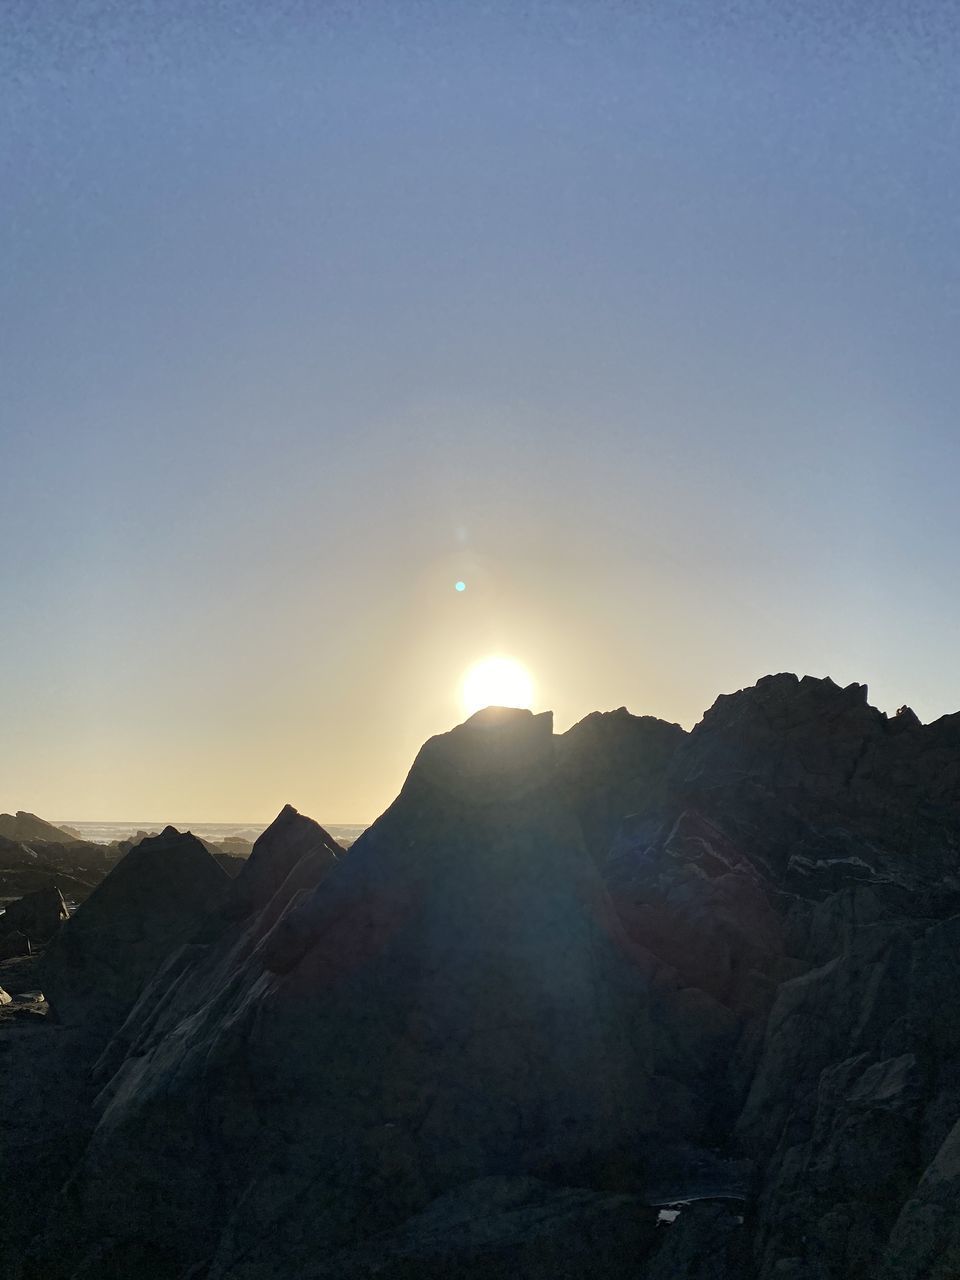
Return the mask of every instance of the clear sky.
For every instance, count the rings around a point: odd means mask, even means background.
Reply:
[[[287,801],[329,822],[369,821],[393,798],[421,741],[460,720],[459,681],[472,662],[496,651],[521,659],[562,729],[591,710],[621,706],[692,725],[716,696],[780,669],[867,682],[875,705],[912,704],[925,720],[960,708],[960,419],[960,10],[941,0],[771,0],[365,3],[4,0],[0,13],[0,540],[3,611],[0,809],[27,808],[58,819],[266,821]]]

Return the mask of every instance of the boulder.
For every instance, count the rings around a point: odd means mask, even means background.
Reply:
[[[23,956],[32,955],[32,949],[29,937],[15,929],[0,936],[0,960]]]
[[[16,930],[34,940],[46,941],[51,938],[63,922],[69,918],[69,912],[59,888],[53,886],[29,894],[9,904],[0,919],[0,939]]]
[[[171,951],[189,938],[209,913],[221,903],[230,880],[194,836],[168,827],[161,835],[144,840],[120,861],[57,933],[44,958],[41,969],[42,981],[53,1014],[63,1022],[91,1021],[102,1027],[106,1035],[122,1022],[145,982]]]

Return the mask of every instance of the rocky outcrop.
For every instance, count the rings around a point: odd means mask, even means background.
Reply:
[[[0,935],[0,960],[16,957],[30,955],[32,951],[30,940],[26,935],[18,930],[12,930]]]
[[[65,831],[27,811],[18,811],[15,815],[0,813],[0,836],[18,843],[30,843],[35,842],[72,844],[77,842],[77,837],[71,832]]]
[[[111,868],[115,859],[106,847],[70,838],[60,833],[57,839],[32,839],[28,842],[0,836],[0,903],[44,890],[57,890],[76,902],[82,902]],[[50,825],[40,823],[41,828]]]
[[[623,707],[611,712],[590,714],[557,739],[557,766],[591,851],[598,857],[605,855],[615,837],[624,816],[651,809],[664,802],[670,764],[686,735],[681,727],[649,716],[634,716]]]
[[[366,1235],[396,1228],[452,1187],[483,1177],[551,1174],[612,1167],[657,1126],[656,1101],[647,1064],[646,989],[624,949],[614,914],[555,775],[550,717],[503,711],[478,717],[424,746],[395,805],[334,864],[316,826],[285,810],[249,862],[249,889],[275,885],[299,847],[302,856],[260,911],[227,921],[218,937],[181,948],[143,997],[102,1061],[102,1117],[76,1178],[65,1228],[81,1248],[95,1250],[109,1237],[115,1266],[131,1265],[146,1242],[171,1273],[204,1262],[212,1278],[299,1274],[307,1264]]]
[[[66,1022],[90,1021],[110,1030],[122,1022],[145,982],[168,954],[195,932],[208,914],[221,904],[230,880],[196,838],[168,827],[160,836],[147,839],[128,853],[59,931],[47,952],[42,969],[42,984],[56,1018]]]
[[[45,941],[51,938],[63,922],[69,918],[69,912],[59,888],[51,887],[27,895],[9,904],[0,918],[0,940],[16,930],[31,939]]]
[[[906,707],[891,719],[868,705],[865,687],[780,674],[718,701],[692,733],[683,736],[654,786],[604,788],[602,768],[583,769],[580,783],[608,798],[619,793],[629,804],[601,867],[627,934],[673,968],[692,989],[709,994],[739,1020],[738,1046],[715,1080],[714,1137],[758,1161],[761,1190],[753,1246],[758,1280],[787,1275],[833,1279],[877,1276],[886,1262],[890,1227],[902,1210],[901,1238],[934,1215],[925,1207],[903,1208],[960,1112],[952,1062],[958,1055],[944,1028],[954,964],[947,938],[958,914],[960,719],[949,716],[927,727]],[[701,1038],[695,1051],[702,1061],[710,1042]],[[594,733],[603,728],[604,717],[593,717]]]
[[[622,710],[592,716],[556,739],[548,716],[487,711],[424,745],[395,804],[345,852],[314,822],[286,807],[232,881],[198,868],[196,843],[168,831],[157,841],[178,854],[140,867],[134,849],[52,942],[50,991],[55,1011],[98,1024],[91,1080],[98,1093],[71,1177],[23,1280],[147,1274],[159,1280],[479,1276],[634,1275],[643,1280],[944,1280],[957,1274],[960,1245],[952,1211],[960,1177],[960,1021],[953,1017],[960,967],[960,716],[924,725],[907,708],[890,718],[868,705],[865,687],[779,674],[719,700],[691,732]],[[160,913],[151,895],[178,866]],[[71,965],[63,945],[86,915]],[[101,990],[113,994],[106,1013],[84,999]],[[673,1225],[653,1225],[662,1205],[680,1212]]]
[[[301,859],[308,855],[321,858],[329,870],[344,851],[338,843],[315,821],[298,813],[294,806],[286,805],[275,820],[256,841],[236,880],[224,912],[231,919],[244,919],[252,912],[266,906]]]

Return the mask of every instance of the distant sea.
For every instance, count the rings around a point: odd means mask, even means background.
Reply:
[[[54,825],[68,827],[80,833],[84,839],[93,842],[107,844],[134,836],[139,830],[157,834],[167,825],[171,825],[182,831],[190,831],[196,836],[215,842],[228,838],[237,837],[253,841],[266,829],[267,824],[174,822],[169,823],[145,822],[81,822],[65,820]],[[366,824],[321,824],[337,841],[352,842],[366,829]]]

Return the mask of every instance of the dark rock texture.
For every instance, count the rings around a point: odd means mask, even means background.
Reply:
[[[174,947],[192,935],[206,915],[220,904],[231,881],[196,838],[169,827],[159,836],[147,839],[128,853],[88,898],[81,909],[58,931],[45,957],[41,972],[43,986],[56,1018],[66,1022],[94,1021],[109,1029],[122,1022],[146,980]]]
[[[394,1229],[452,1186],[486,1176],[577,1170],[586,1162],[609,1164],[657,1123],[648,1070],[643,985],[624,947],[601,882],[556,780],[550,717],[518,712],[478,717],[424,747],[396,803],[336,862],[322,830],[286,810],[250,858],[248,883],[234,882],[247,916],[227,906],[223,932],[173,955],[102,1058],[102,1116],[74,1185],[69,1235],[96,1252],[98,1267],[133,1268],[146,1240],[170,1275],[203,1261],[211,1277],[284,1276],[370,1232]]]
[[[760,1190],[753,1229],[753,1275],[762,1280],[788,1275],[835,1280],[906,1274],[891,1251],[915,1252],[919,1222],[930,1224],[936,1214],[918,1192],[960,1112],[956,1019],[944,1015],[956,1002],[960,851],[960,716],[923,726],[906,708],[891,720],[867,704],[865,688],[781,674],[717,702],[674,754],[666,786],[623,822],[604,869],[626,930],[733,1013],[741,1026],[736,1049],[717,1078],[713,1136],[757,1160]],[[942,1231],[941,1255],[949,1256],[948,1232]]]
[[[49,940],[64,921],[69,918],[69,913],[60,890],[54,887],[37,891],[9,904],[0,918],[0,940],[16,930],[32,940]]]
[[[0,959],[7,959],[13,957],[23,956],[31,954],[32,948],[29,938],[23,933],[18,930],[10,930],[0,935]]]
[[[344,850],[318,823],[300,814],[288,804],[254,844],[232,890],[225,914],[234,919],[242,919],[268,904],[294,867],[307,855],[323,859],[329,870]]]
[[[356,1249],[342,1251],[329,1260],[299,1272],[304,1280],[442,1280],[452,1276],[462,1280],[579,1280],[586,1275],[601,1280],[635,1280],[638,1264],[656,1241],[655,1213],[633,1197],[558,1187],[527,1177],[493,1177],[466,1184],[440,1198],[406,1222],[401,1230]]]
[[[868,705],[865,687],[779,674],[717,701],[692,732],[622,710],[592,716],[555,738],[549,716],[490,710],[424,745],[395,804],[345,852],[317,824],[286,807],[231,881],[193,838],[168,831],[132,850],[56,935],[42,964],[60,1038],[77,1065],[63,1132],[34,1167],[51,1192],[47,1225],[23,1243],[15,1178],[8,1194],[9,1249],[0,1258],[14,1280],[150,1277],[154,1280],[230,1280],[629,1276],[645,1280],[946,1280],[960,1275],[960,1017],[960,715],[924,725],[907,708],[890,718]],[[20,1092],[21,1106],[43,1131],[43,1098]],[[654,1225],[660,1205],[680,1209],[673,1225]]]

